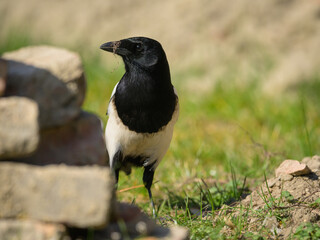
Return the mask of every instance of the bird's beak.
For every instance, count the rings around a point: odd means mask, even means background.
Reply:
[[[101,45],[100,48],[101,49],[109,52],[113,52],[115,54],[122,56],[124,56],[130,52],[123,46],[121,45],[126,45],[121,42],[123,41],[111,41],[113,42],[108,42]]]

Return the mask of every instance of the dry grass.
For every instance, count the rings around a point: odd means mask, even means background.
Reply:
[[[100,44],[107,41],[118,40],[125,37],[143,35],[157,39],[163,44],[174,72],[179,73],[189,72],[183,78],[186,91],[210,92],[216,81],[230,77],[230,71],[233,78],[241,84],[259,79],[263,81],[263,89],[269,93],[278,93],[290,86],[304,80],[312,79],[319,72],[318,67],[320,63],[320,4],[319,0],[302,1],[290,0],[279,0],[259,1],[243,0],[231,2],[222,0],[213,1],[169,0],[145,1],[141,0],[133,1],[127,0],[118,2],[101,0],[87,1],[71,0],[67,1],[12,0],[0,2],[0,19],[2,26],[0,37],[5,37],[14,29],[22,29],[32,36],[47,40],[56,45],[63,45],[75,50],[84,52],[88,55],[98,54]],[[113,64],[114,60],[111,56],[103,55],[107,64]]]

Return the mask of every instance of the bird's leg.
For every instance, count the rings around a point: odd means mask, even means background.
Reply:
[[[116,180],[115,185],[115,189],[116,191],[118,187],[119,173],[119,169],[115,169],[114,171],[115,177],[115,182]]]
[[[121,163],[123,156],[121,150],[118,150],[114,156],[113,157],[112,163],[111,166],[113,172],[115,176],[115,190],[116,190],[118,186],[119,174]]]
[[[156,213],[154,204],[152,196],[151,188],[153,180],[154,175],[154,171],[151,164],[151,166],[146,166],[144,172],[143,177],[143,181],[145,186],[148,191],[151,207],[152,207],[153,217],[156,218]]]
[[[152,195],[151,188],[147,188],[149,196],[150,202],[152,209],[153,217],[156,218],[157,217],[156,214],[155,206],[153,200]]]

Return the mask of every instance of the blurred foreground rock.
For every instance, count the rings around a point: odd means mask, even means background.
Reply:
[[[39,140],[38,125],[38,107],[36,103],[32,100],[27,98],[21,97],[8,97],[6,98],[0,98],[0,159],[5,158],[18,157],[30,154],[36,150],[38,145]]]
[[[0,239],[36,240],[57,239],[57,240],[68,239],[87,240],[89,231],[93,234],[92,240],[120,239],[152,239],[183,240],[188,239],[188,230],[177,226],[169,228],[162,227],[156,224],[155,220],[150,218],[137,207],[126,203],[116,203],[114,193],[114,181],[107,167],[90,166],[84,167],[74,167],[62,165],[34,166],[20,163],[0,162]]]
[[[0,162],[0,217],[5,218],[15,218],[22,216],[32,219],[40,220],[48,222],[64,223],[72,226],[83,227],[92,227],[103,226],[108,223],[108,217],[111,215],[114,183],[113,179],[108,168],[104,167],[87,167],[83,168],[77,167],[68,167],[64,165],[40,167],[14,163]]]
[[[107,239],[116,240],[129,240],[133,239],[150,240],[184,240],[188,239],[189,234],[187,229],[178,226],[167,228],[157,225],[155,220],[150,218],[137,207],[133,205],[118,202],[116,205],[116,215],[112,218],[110,224],[104,228],[96,229],[93,233],[92,240],[103,240]],[[78,229],[69,229],[70,234],[73,239],[86,240],[89,232]]]
[[[76,99],[76,105],[81,106],[84,100],[86,88],[86,83],[82,63],[80,57],[77,53],[69,51],[65,49],[49,46],[32,46],[28,47],[22,48],[16,51],[5,53],[3,56],[3,58],[14,61],[23,63],[30,66],[33,66],[40,69],[44,69],[48,71],[55,76],[66,85],[70,95]],[[15,73],[19,74],[19,70]]]
[[[186,230],[181,228],[170,229],[158,226],[154,221],[136,207],[126,204],[116,204],[114,186],[114,179],[106,165],[107,154],[102,129],[102,122],[97,116],[80,110],[85,94],[85,78],[80,59],[77,54],[58,48],[41,46],[24,48],[4,55],[5,60],[0,58],[0,220],[0,240],[64,240],[83,239],[87,240],[90,232],[95,232],[91,240],[120,239],[134,239],[138,237],[150,237],[154,239],[167,239],[178,240],[187,239],[188,234]],[[122,225],[128,229],[127,234],[123,233]]]
[[[0,96],[2,96],[4,92],[6,83],[7,69],[7,62],[3,59],[0,58]]]
[[[0,107],[3,113],[0,117],[0,159],[8,161],[22,162],[39,165],[63,163],[70,165],[85,165],[92,164],[105,165],[106,154],[101,122],[96,116],[82,111],[81,106],[84,100],[86,85],[84,73],[79,55],[64,49],[46,46],[34,46],[24,48],[4,54],[0,62],[0,88],[4,94],[0,101]],[[34,102],[34,107],[28,106],[26,102]]]
[[[38,165],[56,164],[63,163],[69,165],[73,165],[80,166],[97,164],[100,165],[105,165],[106,157],[106,153],[105,144],[102,133],[101,120],[94,115],[83,111],[77,118],[67,124],[59,127],[42,130],[40,134],[40,138],[41,140],[38,148],[34,154],[30,156],[22,158],[11,159],[11,161],[15,161]]]
[[[28,240],[67,240],[65,231],[66,231],[65,227],[61,224],[44,223],[42,222],[31,220],[0,220],[0,233],[1,239],[6,240],[21,240],[19,239]]]
[[[39,120],[41,128],[57,126],[64,124],[75,118],[80,112],[80,108],[85,96],[85,79],[80,57],[76,54],[63,49],[44,46],[22,48],[19,50],[7,53],[2,56],[7,62],[8,69],[7,72],[7,85],[5,91],[6,96],[16,95],[17,96],[24,96],[33,99],[38,103],[40,111],[40,116]]]
[[[109,239],[114,239],[114,236],[121,236],[121,239],[125,239],[120,224],[122,222],[124,223],[129,235],[133,239],[139,237],[146,240],[151,239],[184,240],[188,239],[188,230],[184,228],[178,226],[167,228],[157,225],[155,220],[151,219],[138,208],[132,205],[124,203],[117,203],[117,215],[115,219],[110,224],[102,236],[106,237]],[[146,237],[140,237],[144,235]],[[103,240],[103,238],[100,239]]]

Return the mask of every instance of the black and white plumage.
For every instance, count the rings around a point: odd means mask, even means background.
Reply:
[[[130,175],[132,167],[144,167],[143,182],[148,191],[153,209],[153,213],[155,214],[151,191],[151,187],[155,170],[167,151],[171,141],[174,126],[178,118],[179,112],[179,107],[178,98],[171,82],[170,72],[169,67],[165,53],[160,43],[153,39],[142,37],[135,37],[113,42],[109,42],[101,45],[101,49],[120,55],[123,59],[126,72],[115,87],[112,93],[107,112],[109,116],[105,132],[106,144],[109,157],[109,163],[115,174],[117,183],[120,169]]]

